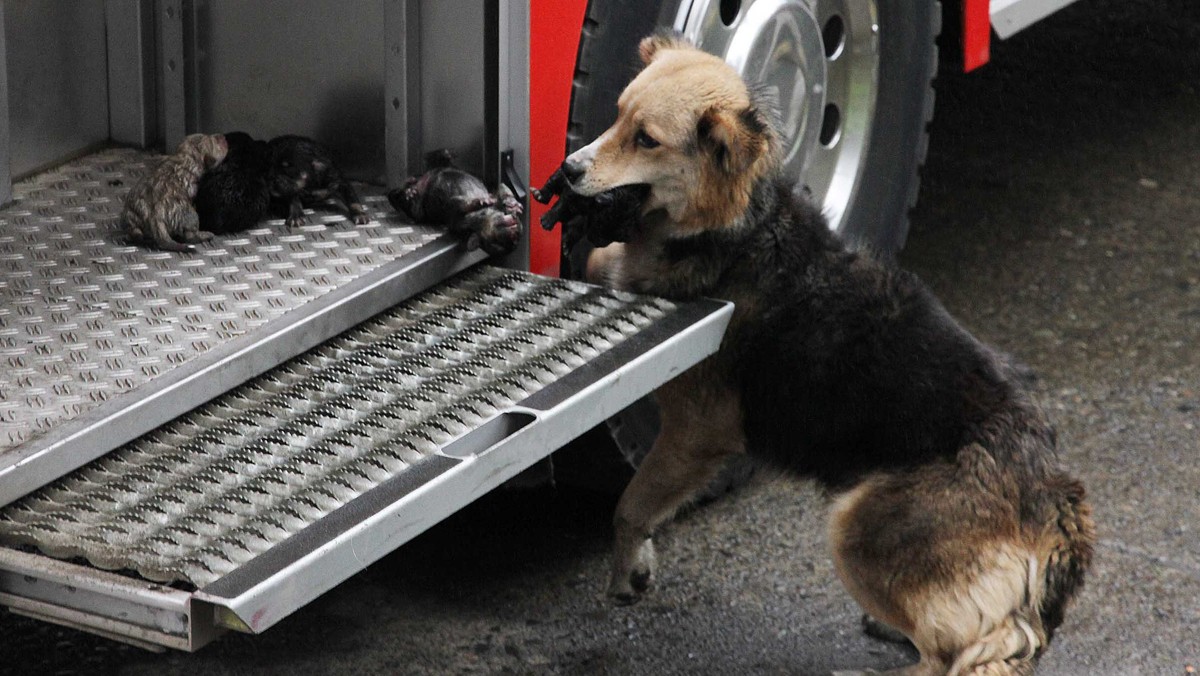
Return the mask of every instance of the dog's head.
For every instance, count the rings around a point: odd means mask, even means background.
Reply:
[[[193,134],[186,137],[177,148],[176,154],[188,156],[197,166],[207,169],[217,166],[226,157],[229,147],[224,135],[220,134],[209,135],[205,134]]]
[[[660,34],[642,40],[638,52],[645,66],[619,97],[617,121],[595,141],[569,156],[562,167],[575,192],[591,196],[622,185],[645,184],[651,188],[644,211],[664,210],[675,231],[682,234],[731,225],[745,212],[754,184],[778,166],[776,137],[765,102],[759,101],[735,70],[715,56],[703,52],[675,36]]]

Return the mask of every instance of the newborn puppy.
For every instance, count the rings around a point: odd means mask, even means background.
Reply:
[[[224,134],[229,149],[224,161],[200,179],[195,201],[201,228],[219,234],[242,231],[254,226],[267,215],[270,202],[269,178],[271,167],[271,159],[267,142],[253,138],[244,132],[236,131]]]
[[[273,208],[277,214],[285,216],[287,227],[294,227],[304,223],[302,207],[317,204],[332,198],[340,200],[348,210],[355,224],[365,224],[371,219],[353,187],[332,161],[330,153],[322,145],[311,139],[294,135],[286,135],[272,139],[269,143],[271,162],[270,192]]]
[[[519,217],[523,212],[523,207],[504,186],[495,194],[489,193],[481,180],[469,173],[454,166],[453,154],[446,148],[427,154],[426,159],[427,172],[417,177],[410,177],[403,188],[393,189],[386,196],[394,208],[405,213],[415,222],[445,226],[449,232],[462,240],[469,251],[481,247],[490,254],[507,253],[513,250],[520,235],[521,226]]]
[[[548,204],[553,197],[558,196],[558,200],[540,219],[542,227],[547,230],[552,230],[556,223],[563,223],[563,249],[568,252],[581,240],[585,238],[595,247],[604,247],[614,242],[624,242],[628,240],[640,222],[644,203],[649,194],[649,184],[632,184],[620,186],[589,196],[580,195],[573,191],[560,168],[554,172],[541,189],[533,188],[532,193],[534,199],[543,204]]]
[[[197,192],[199,179],[205,172],[221,163],[228,151],[226,140],[222,135],[193,134],[185,138],[174,154],[165,158],[131,188],[125,199],[122,219],[132,240],[148,244],[164,250],[183,252],[195,251],[191,243],[207,241],[214,237],[211,232],[201,231],[198,214],[191,203]]]

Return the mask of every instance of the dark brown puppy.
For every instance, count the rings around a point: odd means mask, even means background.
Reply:
[[[619,502],[610,596],[633,602],[653,584],[653,532],[735,453],[747,452],[789,473],[818,480],[833,496],[829,535],[837,570],[845,586],[867,612],[903,632],[920,651],[921,660],[901,674],[1030,674],[1089,567],[1095,535],[1082,485],[1059,467],[1052,428],[1005,361],[957,324],[917,278],[846,250],[813,207],[797,199],[779,173],[778,140],[767,105],[725,63],[668,35],[642,41],[643,70],[621,94],[618,121],[596,141],[567,158],[562,169],[571,191],[585,199],[628,184],[649,186],[637,226],[609,229],[627,240],[593,252],[590,275],[620,288],[679,299],[709,296],[733,300],[737,307],[719,353],[658,390],[662,432]]]
[[[285,224],[290,228],[304,223],[303,207],[316,205],[335,198],[343,203],[355,224],[366,224],[370,218],[356,191],[334,163],[328,150],[315,140],[295,135],[285,135],[269,140],[271,160],[270,192],[273,206],[277,213],[285,218]]]
[[[429,153],[426,157],[427,171],[419,176],[410,177],[403,188],[394,189],[388,192],[387,199],[394,208],[405,213],[414,222],[442,226],[462,241],[469,251],[482,247],[489,254],[503,254],[512,251],[520,236],[523,207],[504,186],[496,194],[489,193],[480,179],[454,165],[454,156],[447,148]]]
[[[213,233],[200,230],[200,221],[192,202],[202,175],[222,161],[229,149],[223,135],[192,134],[184,139],[173,154],[165,158],[131,188],[125,198],[122,218],[131,240],[169,251],[186,252],[195,250],[191,243],[207,241],[213,237]]]

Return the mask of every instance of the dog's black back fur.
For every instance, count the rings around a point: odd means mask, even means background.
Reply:
[[[735,367],[742,392],[749,446],[774,464],[836,486],[847,485],[869,472],[921,465],[940,459],[952,461],[960,449],[973,442],[987,442],[985,427],[992,418],[1020,410],[1022,419],[1032,417],[1040,443],[1053,448],[1053,432],[1030,407],[998,357],[958,325],[914,274],[884,266],[843,248],[814,209],[793,199],[788,189],[779,186],[774,213],[768,227],[752,235],[760,286],[762,310],[755,320],[737,326]],[[1025,457],[997,457],[1014,466],[1040,465],[1045,456],[1018,448],[996,448],[986,443],[993,455],[1019,454]],[[785,274],[761,276],[762,270],[787,270]]]
[[[201,178],[195,200],[195,206],[199,215],[201,228],[218,234],[242,231],[254,226],[267,215],[270,199],[268,182],[271,163],[267,143],[253,138],[244,132],[230,132],[225,134],[229,150],[224,161]]]
[[[743,224],[664,242],[661,255],[669,268],[683,271],[677,280],[660,276],[649,291],[671,296],[711,295],[739,300],[744,294],[756,307],[735,318],[726,337],[723,366],[741,393],[748,447],[752,454],[783,470],[817,479],[828,487],[845,487],[871,472],[917,466],[939,460],[952,461],[961,448],[974,441],[982,442],[998,459],[1043,474],[1046,459],[1040,448],[1054,448],[1054,433],[1020,389],[1004,361],[959,326],[915,275],[879,264],[863,254],[847,251],[814,208],[793,196],[788,184],[765,181],[757,190]],[[1032,444],[993,444],[987,428],[999,415],[1021,419]],[[707,274],[707,282],[696,289],[694,283]]]

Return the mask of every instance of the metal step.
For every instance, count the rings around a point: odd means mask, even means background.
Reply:
[[[259,632],[717,349],[732,306],[710,301],[683,305],[513,271],[482,267],[464,273],[381,314],[1,510],[0,519],[0,600],[23,612],[143,642],[193,650],[213,636],[217,627]]]
[[[154,162],[156,156],[140,151],[114,148],[88,156],[14,185],[14,202],[0,211],[0,504],[4,504],[121,445],[483,258],[481,253],[465,253],[438,229],[404,223],[377,189],[364,188],[364,199],[373,219],[359,226],[333,211],[308,212],[306,225],[288,230],[279,219],[264,221],[259,227],[202,244],[194,255],[155,251],[126,242],[119,219],[125,192]]]

